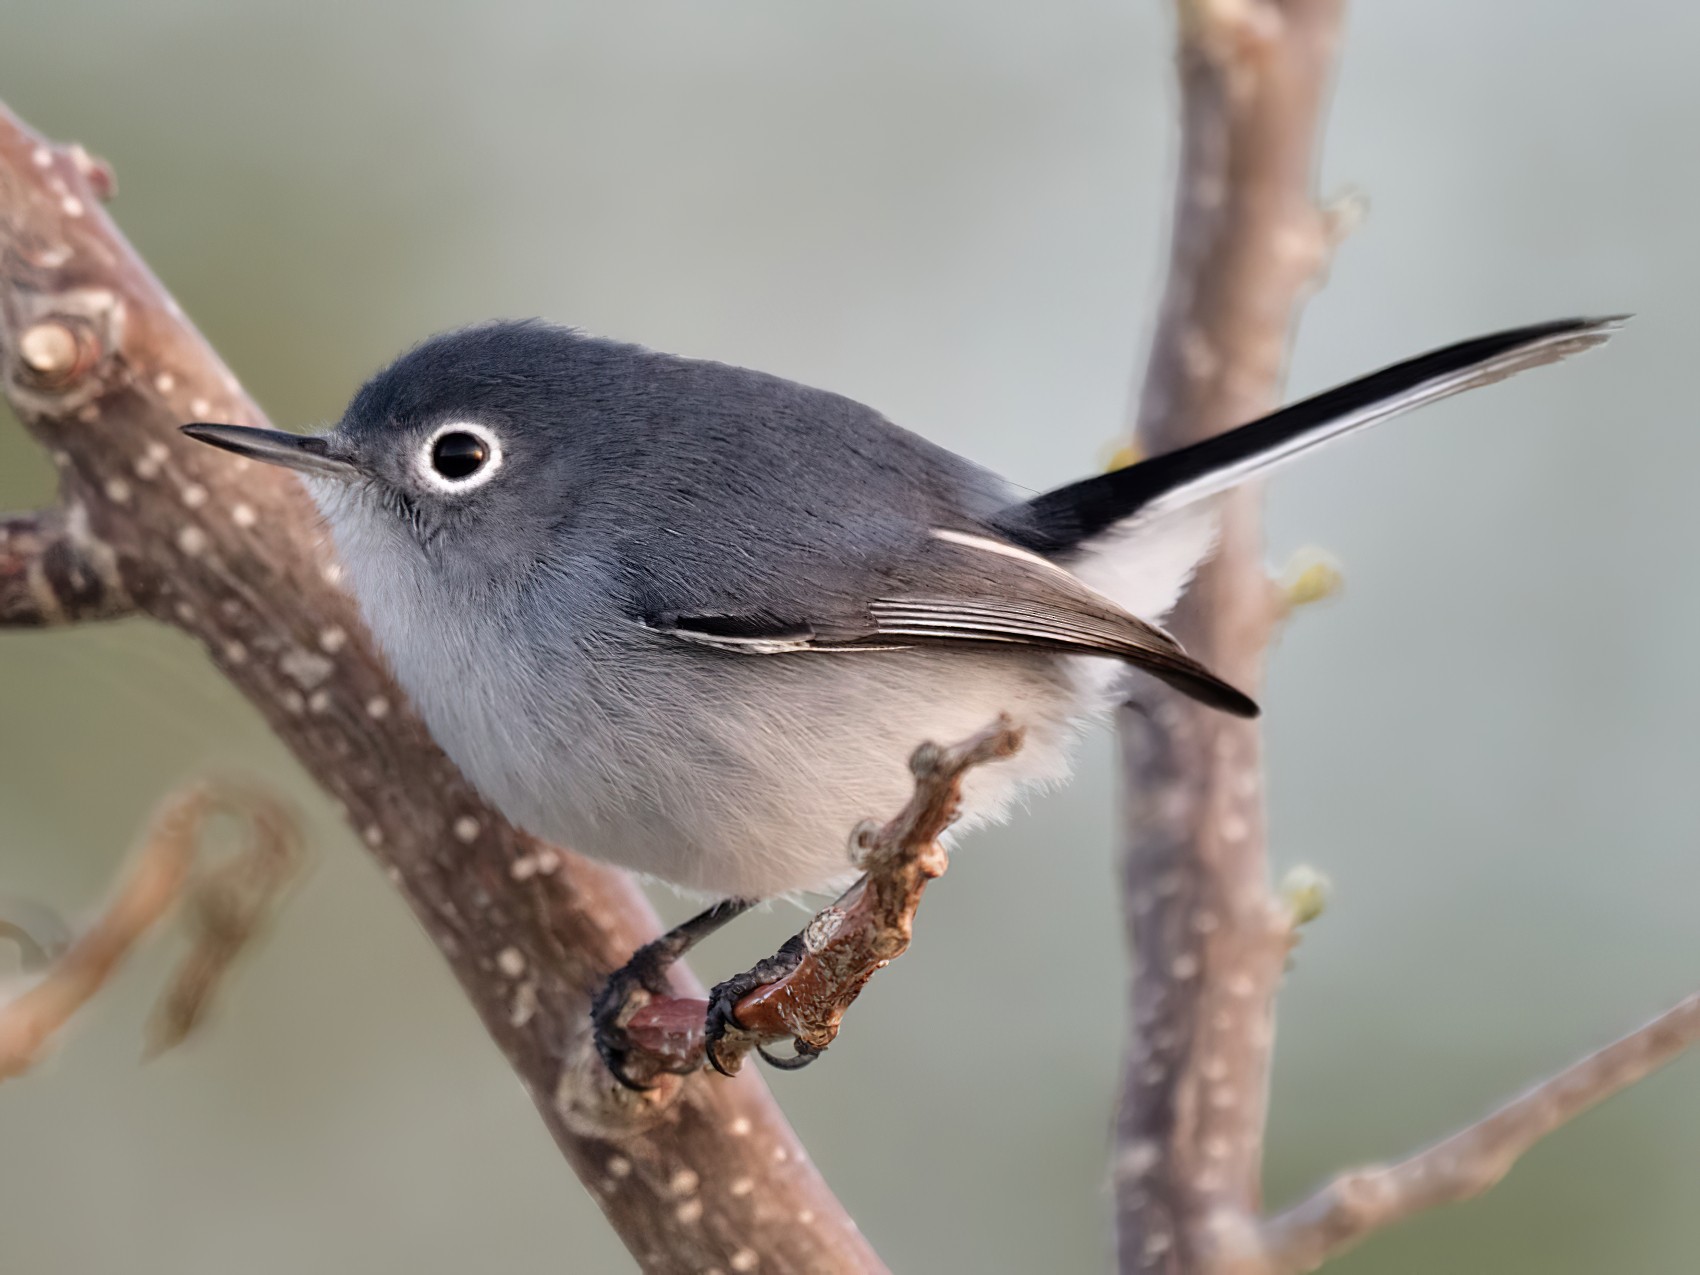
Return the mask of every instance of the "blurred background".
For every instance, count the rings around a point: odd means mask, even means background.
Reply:
[[[1335,903],[1306,934],[1282,999],[1267,1185],[1281,1203],[1338,1167],[1411,1149],[1666,1006],[1700,980],[1700,860],[1694,396],[1699,12],[1663,2],[1353,5],[1327,138],[1321,188],[1359,187],[1373,207],[1307,312],[1292,363],[1293,396],[1476,331],[1573,312],[1635,310],[1639,321],[1604,352],[1454,401],[1284,472],[1268,494],[1272,563],[1315,543],[1344,561],[1345,594],[1297,617],[1274,656],[1266,701],[1275,869],[1310,863],[1337,883]],[[1036,489],[1099,469],[1116,440],[1160,288],[1175,145],[1169,13],[1153,0],[778,0],[282,5],[206,0],[11,0],[0,28],[0,96],[39,128],[113,161],[121,225],[279,424],[331,420],[363,376],[426,332],[488,316],[540,314],[672,350],[752,365],[844,392]],[[176,946],[163,940],[133,963],[36,1075],[0,1087],[0,1270],[21,1275],[633,1270],[403,905],[291,759],[185,639],[142,622],[0,640],[0,889],[85,915],[162,793],[214,765],[264,776],[302,804],[318,851],[312,874],[190,1047],[143,1066],[141,1029]],[[966,846],[927,904],[913,952],[859,1003],[827,1062],[773,1085],[830,1181],[897,1271],[1102,1270],[1111,1251],[1106,1171],[1124,971],[1113,878],[1111,746],[1097,738],[1074,786]],[[1330,1268],[1344,1272],[1686,1272],[1700,1249],[1700,1065],[1687,1060],[1543,1144],[1485,1201],[1423,1218]],[[0,509],[49,500],[50,466],[9,420],[0,423]],[[783,908],[719,938],[696,965],[711,980],[767,951],[800,917]]]

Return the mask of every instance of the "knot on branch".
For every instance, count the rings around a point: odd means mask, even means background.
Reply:
[[[25,387],[46,392],[58,392],[86,375],[99,361],[101,352],[99,340],[86,320],[69,316],[56,316],[37,320],[24,330],[18,340],[19,375]]]

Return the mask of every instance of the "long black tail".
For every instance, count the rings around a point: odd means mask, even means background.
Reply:
[[[1602,343],[1628,316],[1551,321],[1467,340],[1393,365],[1193,445],[1045,493],[997,516],[997,527],[1017,542],[1044,554],[1063,553],[1134,516],[1152,516],[1224,490],[1319,445],[1423,405],[1565,357]]]

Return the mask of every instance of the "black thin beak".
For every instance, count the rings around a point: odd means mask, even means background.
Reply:
[[[249,458],[315,475],[348,481],[359,476],[360,470],[351,460],[338,453],[332,441],[323,437],[295,435],[279,431],[210,423],[191,423],[181,427],[183,433],[194,439]]]

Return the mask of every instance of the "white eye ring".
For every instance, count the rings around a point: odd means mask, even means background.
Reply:
[[[494,431],[479,423],[467,421],[450,421],[441,425],[425,440],[418,453],[415,468],[422,482],[434,490],[447,494],[462,494],[489,482],[501,467],[503,459],[503,449]],[[450,434],[470,435],[483,445],[486,455],[483,463],[462,478],[449,477],[438,469],[436,452],[440,441]]]

